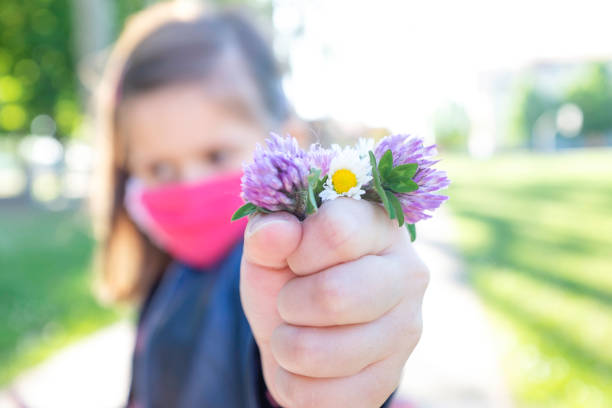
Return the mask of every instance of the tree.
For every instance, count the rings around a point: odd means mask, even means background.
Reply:
[[[149,5],[158,2],[154,0],[1,0],[0,13],[0,136],[13,133],[19,136],[27,134],[32,120],[42,114],[51,116],[57,124],[56,137],[61,139],[70,136],[80,123],[83,112],[82,100],[77,72],[80,59],[111,44],[122,30],[128,16]],[[256,11],[269,19],[271,15],[272,2],[268,0],[217,0],[205,1],[217,5],[254,5]]]
[[[536,81],[531,77],[524,77],[519,80],[518,84],[515,88],[511,101],[510,112],[509,135],[509,144],[523,146],[531,144],[533,127],[538,119],[546,112],[556,110],[559,103],[555,98],[540,90],[536,85]]]
[[[604,132],[612,130],[612,80],[610,72],[606,64],[600,63],[595,63],[587,65],[581,74],[568,88],[566,95],[566,100],[577,105],[583,111],[583,134],[588,137],[591,134]]]
[[[69,0],[2,0],[0,11],[0,134],[11,132],[26,133],[32,119],[41,114],[49,114],[55,118],[60,136],[69,134],[78,123],[80,116],[76,96],[77,87],[74,72],[75,59],[71,44],[71,11]]]

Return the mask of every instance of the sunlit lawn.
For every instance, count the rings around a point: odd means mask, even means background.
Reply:
[[[93,242],[85,217],[77,212],[51,212],[0,203],[0,384],[4,384],[26,367],[40,361],[56,350],[77,338],[115,320],[118,312],[100,307],[92,296],[90,267]]]
[[[445,165],[455,183],[449,191],[449,204],[456,217],[459,234],[459,243],[466,259],[469,278],[490,310],[502,339],[503,363],[519,407],[591,408],[612,407],[612,150],[563,153],[558,155],[509,155],[482,162],[457,157],[446,160]]]

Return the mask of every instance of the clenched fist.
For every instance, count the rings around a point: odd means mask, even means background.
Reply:
[[[396,220],[390,220],[383,207],[367,201],[341,198],[326,203],[315,213],[302,222],[289,213],[258,214],[250,220],[245,235],[245,244],[241,268],[240,290],[243,307],[260,351],[263,374],[267,386],[273,397],[284,407],[380,407],[398,385],[402,368],[420,338],[422,300],[429,278],[428,270],[413,250],[406,229],[398,227]]]

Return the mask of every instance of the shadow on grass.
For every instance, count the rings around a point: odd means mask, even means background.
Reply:
[[[591,255],[594,250],[602,247],[605,243],[603,239],[589,239],[547,230],[547,226],[538,224],[537,218],[530,225],[511,219],[513,214],[486,215],[474,208],[461,203],[459,198],[459,205],[455,205],[454,212],[457,216],[485,225],[490,232],[486,240],[476,249],[464,251],[464,256],[471,266],[505,266],[508,271],[569,293],[597,301],[603,306],[612,308],[612,292],[580,281],[580,274],[574,279],[557,274],[553,268],[537,268],[529,264],[528,259],[519,259],[513,253],[513,243],[522,240],[533,247],[533,251],[538,252],[536,256],[544,256],[556,253],[568,253],[586,257]],[[554,324],[544,322],[520,307],[520,302],[510,300],[492,294],[485,289],[478,291],[487,303],[538,334],[546,342],[557,348],[568,357],[590,370],[608,378],[612,378],[612,363],[603,360],[600,355],[582,346],[569,338]],[[516,200],[517,196],[527,197],[530,201],[534,195],[546,201],[567,199],[558,187],[538,188],[530,186],[521,189],[503,190],[491,192],[493,194],[506,196],[508,200]],[[539,229],[543,238],[550,234],[554,234],[554,242],[533,237],[533,229]],[[467,270],[467,278],[474,284],[478,274],[486,273]],[[572,194],[577,193],[574,188]]]
[[[471,211],[456,211],[456,214],[485,224],[493,230],[486,247],[480,248],[476,251],[464,251],[464,255],[471,264],[512,265],[512,271],[535,280],[596,300],[608,306],[612,306],[612,293],[572,279],[556,275],[550,270],[537,269],[517,259],[509,250],[511,243],[522,238],[520,234],[516,233],[516,229],[512,222],[506,221],[497,217],[487,216]],[[576,240],[570,237],[553,245],[557,250],[564,251],[579,252],[588,255],[588,247],[581,245],[575,245]],[[538,247],[549,245],[542,242],[537,242]]]
[[[513,333],[508,349],[517,395],[517,406],[524,399],[525,406],[565,406],[611,406],[612,362],[608,339],[612,324],[612,278],[609,267],[612,263],[612,235],[612,180],[601,170],[609,167],[611,150],[600,153],[577,152],[565,155],[514,155],[481,162],[465,159],[457,160],[450,176],[454,181],[448,192],[450,206],[464,231],[459,231],[459,241],[466,264],[465,276],[491,310],[497,311]],[[550,376],[531,365],[534,348],[556,373]]]
[[[533,331],[539,334],[542,340],[561,351],[565,356],[579,364],[588,370],[598,374],[608,379],[612,379],[612,364],[603,360],[600,356],[581,346],[566,336],[552,324],[546,324],[518,306],[516,302],[512,302],[492,295],[484,290],[481,294],[487,303],[499,311],[509,316],[521,324],[526,326]]]

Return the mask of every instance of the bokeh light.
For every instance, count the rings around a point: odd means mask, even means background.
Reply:
[[[53,166],[61,161],[63,157],[63,147],[55,138],[48,136],[28,136],[22,140],[19,146],[20,155],[28,162],[34,165],[43,166]]]
[[[10,131],[19,129],[23,127],[25,123],[27,118],[27,114],[25,110],[21,105],[17,104],[4,104],[0,109],[0,125],[5,129]]]

